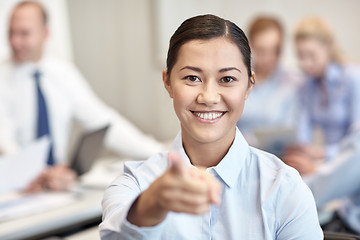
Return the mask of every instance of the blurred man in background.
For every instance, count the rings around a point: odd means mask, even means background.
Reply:
[[[0,140],[0,153],[6,154],[16,152],[29,143],[46,135],[51,141],[47,162],[48,168],[36,179],[29,186],[28,190],[32,191],[39,190],[44,187],[52,189],[66,189],[75,178],[75,172],[66,165],[66,157],[70,132],[73,119],[88,131],[95,130],[107,125],[111,125],[105,139],[106,146],[125,156],[143,159],[159,151],[163,146],[150,137],[146,136],[128,121],[106,105],[96,96],[78,70],[70,64],[58,61],[44,56],[44,47],[49,33],[48,26],[48,16],[43,6],[36,2],[26,1],[18,4],[14,9],[11,15],[9,27],[9,41],[12,52],[12,59],[3,63],[0,67],[0,86],[2,93],[0,97],[1,113],[0,118],[1,128],[6,129]]]
[[[250,26],[248,35],[253,57],[253,66],[256,76],[256,82],[248,99],[247,99],[243,114],[237,125],[243,132],[248,141],[253,145],[257,146],[257,140],[254,132],[272,128],[287,127],[291,128],[293,126],[295,113],[295,94],[298,80],[298,76],[294,73],[285,69],[280,63],[280,59],[284,35],[283,28],[281,24],[276,18],[268,16],[262,16],[253,20]],[[266,150],[271,152],[271,148]]]

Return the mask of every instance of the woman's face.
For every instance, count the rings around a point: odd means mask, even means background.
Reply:
[[[300,39],[296,41],[296,45],[300,66],[305,73],[311,76],[316,78],[320,78],[324,75],[326,68],[329,63],[331,58],[330,55],[330,49],[328,45],[316,39],[310,38],[306,38],[304,39]]]
[[[243,109],[244,103],[251,89],[252,85],[249,86],[248,73],[243,61],[242,55],[239,49],[235,44],[224,38],[220,37],[208,40],[193,40],[186,43],[179,49],[177,60],[168,79],[165,70],[163,73],[164,84],[171,98],[173,98],[174,109],[181,123],[182,135],[184,141],[190,140],[200,143],[206,143],[219,142],[227,139],[232,142],[235,134],[235,126],[242,113]]]

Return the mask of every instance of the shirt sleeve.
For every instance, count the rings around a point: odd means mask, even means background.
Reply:
[[[74,102],[74,114],[75,118],[85,129],[90,130],[97,129],[110,123],[110,128],[105,138],[105,145],[119,154],[135,159],[145,159],[164,149],[164,146],[156,140],[140,131],[137,127],[113,109],[108,106],[98,98],[82,76],[75,68],[71,68],[72,73],[71,86],[71,96]]]
[[[315,202],[310,190],[302,180],[298,173],[294,170],[288,172],[283,180],[284,184],[281,191],[279,191],[276,203],[276,211],[275,211],[277,222],[276,240],[318,240],[323,239],[323,233],[320,227]]]
[[[137,180],[131,172],[125,165],[124,174],[114,181],[112,185],[106,190],[102,203],[103,211],[103,220],[99,227],[101,239],[106,240],[118,239],[127,240],[131,240],[135,239],[142,240],[155,240],[160,239],[162,231],[164,227],[166,219],[161,223],[153,227],[139,227],[131,223],[127,219],[127,215],[130,208],[141,192],[139,184]]]

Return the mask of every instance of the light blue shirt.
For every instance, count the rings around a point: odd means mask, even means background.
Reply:
[[[238,120],[237,125],[246,137],[253,134],[255,130],[260,130],[264,128],[275,127],[293,127],[296,115],[296,93],[298,89],[298,78],[297,74],[288,72],[280,67],[278,67],[270,77],[264,80],[261,84],[257,83],[254,86],[246,102],[241,118]]]
[[[238,129],[236,131],[236,137],[228,152],[218,165],[207,169],[209,173],[218,179],[223,186],[220,206],[212,206],[209,213],[202,215],[197,215],[169,212],[167,216],[163,222],[153,227],[139,227],[128,222],[126,218],[133,201],[158,177],[168,168],[167,153],[161,153],[143,162],[129,162],[125,164],[124,174],[114,181],[106,191],[103,201],[103,221],[100,226],[100,234],[102,239],[145,239],[154,240],[161,239],[172,240],[189,239],[193,240],[202,239],[275,239],[282,240],[297,239],[308,240],[323,239],[323,234],[318,222],[315,204],[312,194],[297,172],[272,155],[249,146]],[[180,153],[187,165],[191,165],[182,145],[181,132],[174,141],[172,148]]]
[[[334,157],[332,161],[326,163],[320,166],[314,174],[304,176],[305,181],[313,192],[317,205],[320,209],[325,206],[328,202],[338,199],[342,199],[340,207],[338,210],[340,217],[355,231],[360,234],[360,121],[353,129],[351,134],[342,141],[339,148],[340,149],[339,154]]]
[[[360,71],[353,67],[347,66],[343,66],[333,63],[327,67],[324,78],[325,88],[325,93],[328,97],[327,101],[316,79],[309,78],[300,91],[300,105],[298,129],[298,136],[300,141],[304,143],[311,143],[313,140],[313,130],[317,127],[322,130],[324,140],[324,144],[328,147],[328,157],[330,158],[337,153],[334,148],[349,132],[350,126],[360,120]]]

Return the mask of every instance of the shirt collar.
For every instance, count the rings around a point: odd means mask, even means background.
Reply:
[[[37,70],[41,70],[44,66],[44,64],[46,64],[48,58],[46,57],[42,57],[39,61],[35,62],[29,61],[18,63],[11,60],[10,61],[13,67],[17,69],[17,71],[20,71],[24,73],[32,73]]]
[[[182,158],[185,163],[192,166],[191,162],[186,153],[183,147],[182,143],[182,139],[181,130],[177,135],[172,145],[171,150],[174,150],[178,152]]]
[[[248,144],[239,130],[236,128],[235,138],[228,152],[218,165],[212,168],[215,172],[224,182],[228,187],[232,188],[236,183],[240,173],[243,168],[245,164],[245,161],[249,151],[249,147]]]
[[[217,166],[211,167],[207,171],[211,171],[231,189],[236,183],[239,175],[241,171],[245,164],[245,160],[248,154],[249,150],[249,146],[245,139],[237,127],[235,137],[235,138],[229,150],[223,159],[222,159]],[[182,143],[181,131],[177,136],[174,141],[171,149],[179,152],[183,159],[186,164],[192,166],[190,160],[185,152]]]

